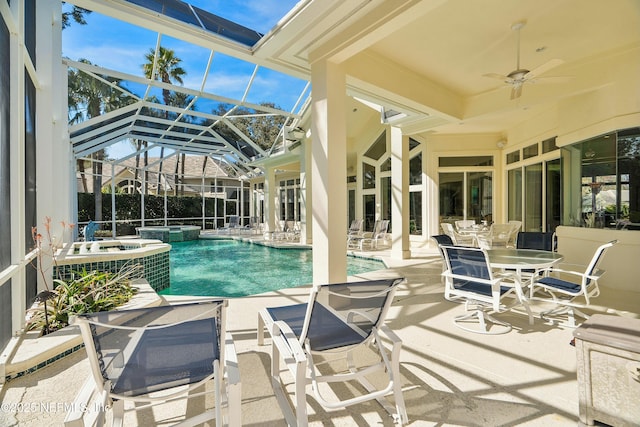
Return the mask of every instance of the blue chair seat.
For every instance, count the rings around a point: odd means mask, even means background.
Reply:
[[[314,306],[307,336],[308,337],[312,351],[320,351],[342,347],[357,344],[362,342],[363,338],[360,334],[320,303],[314,301]],[[295,305],[271,308],[267,308],[267,310],[274,320],[286,322],[298,339],[302,332],[303,325],[307,308],[307,303]]]
[[[454,285],[454,289],[458,290],[471,292],[489,297],[492,297],[491,288],[486,283],[482,283],[470,281],[455,280]],[[500,286],[500,296],[511,290],[512,288],[505,286]]]
[[[570,293],[577,293],[581,292],[581,285],[564,280],[552,277],[544,277],[537,280],[537,283],[544,285],[547,287],[551,287]]]

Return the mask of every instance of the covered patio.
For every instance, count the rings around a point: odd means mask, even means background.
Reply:
[[[0,368],[18,351],[18,337],[25,325],[25,310],[46,285],[33,266],[39,255],[33,248],[32,230],[50,216],[55,244],[69,243],[79,236],[58,224],[78,223],[78,188],[83,161],[111,168],[109,185],[114,196],[116,169],[154,150],[163,150],[156,163],[172,158],[175,177],[170,180],[155,172],[155,192],[167,194],[170,183],[178,183],[178,158],[183,155],[203,157],[200,176],[192,177],[204,201],[204,189],[217,193],[217,182],[205,173],[208,161],[241,183],[240,216],[260,218],[265,232],[273,232],[284,219],[300,224],[300,244],[313,246],[313,284],[336,283],[359,278],[346,276],[345,235],[351,219],[390,220],[390,247],[361,254],[384,258],[389,268],[363,277],[403,276],[408,279],[391,309],[389,325],[405,341],[400,370],[411,423],[420,425],[576,425],[578,396],[575,349],[569,345],[573,330],[507,313],[513,332],[490,338],[461,332],[450,320],[461,307],[443,299],[441,258],[430,237],[440,233],[440,224],[458,219],[523,222],[523,231],[554,231],[558,238],[558,250],[569,263],[585,264],[597,246],[613,239],[619,240],[603,261],[602,293],[590,308],[592,312],[640,318],[640,233],[627,226],[640,222],[640,109],[637,94],[640,89],[640,7],[635,0],[621,0],[608,5],[595,0],[470,2],[463,0],[415,1],[302,0],[264,35],[178,0],[76,0],[65,2],[154,35],[156,52],[168,38],[209,58],[195,83],[181,85],[63,57],[62,1],[14,0],[0,3],[0,50],[4,59],[0,65],[0,344]],[[243,425],[283,424],[268,381],[268,349],[255,344],[256,315],[261,307],[304,301],[309,289],[304,287],[231,301],[229,322],[239,350],[243,385]],[[2,403],[71,402],[86,376],[86,363],[80,350],[47,367],[3,384]],[[67,79],[75,71],[117,91],[126,104],[71,125],[67,120],[73,110]],[[235,97],[206,88],[211,66],[221,54],[251,66],[243,92]],[[365,404],[332,413],[310,406],[312,424],[361,425],[392,424],[379,407]],[[262,71],[290,76],[296,84],[275,84],[280,90],[294,93],[287,108],[262,104],[249,95]],[[0,424],[55,425],[65,417],[62,410],[0,414]],[[267,148],[237,124],[239,119],[272,117],[276,126]],[[151,164],[126,175],[143,204]],[[101,152],[131,139],[139,142],[129,153],[101,159]],[[168,410],[131,423],[168,423],[178,411]],[[160,99],[165,91],[189,101],[179,107]]]

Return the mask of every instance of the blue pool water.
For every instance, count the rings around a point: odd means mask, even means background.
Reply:
[[[299,249],[278,249],[232,240],[203,240],[172,243],[170,254],[170,274],[171,286],[159,293],[167,295],[180,295],[237,297],[250,295],[312,283],[312,251]],[[347,274],[352,275],[386,268],[381,261],[352,257],[348,257]]]

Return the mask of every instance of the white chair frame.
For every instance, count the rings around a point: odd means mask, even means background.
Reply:
[[[575,316],[585,319],[590,317],[579,309],[589,307],[591,298],[599,297],[600,291],[597,280],[606,272],[597,268],[606,250],[616,244],[618,240],[613,240],[598,247],[587,267],[570,264],[563,264],[543,270],[540,275],[533,277],[530,287],[530,293],[529,300],[551,302],[555,304],[555,308],[539,313],[542,320],[551,321],[551,317],[566,314],[568,319],[567,327],[577,327]],[[550,297],[541,297],[535,293],[545,292]],[[579,297],[584,297],[584,303],[575,301]],[[551,276],[560,280],[556,282],[548,280]],[[575,284],[572,289],[561,284]],[[577,279],[576,283],[570,279]],[[578,271],[581,267],[583,271]]]
[[[307,336],[313,308],[321,287],[330,294],[345,298],[345,294],[331,293],[331,285],[313,286],[307,305],[304,324],[299,338],[286,322],[274,320],[266,308],[260,311],[258,318],[258,345],[264,345],[264,332],[266,328],[272,338],[271,379],[275,394],[288,425],[303,427],[308,425],[306,394],[306,385],[311,384],[315,400],[326,409],[342,408],[375,399],[393,416],[396,423],[402,424],[408,422],[400,381],[399,362],[402,341],[393,331],[382,323],[391,304],[396,287],[405,281],[403,279],[391,279],[389,288],[380,294],[387,293],[386,299],[379,316],[378,322],[368,337],[356,345],[320,351],[313,351]],[[342,382],[356,380],[367,390],[366,394],[342,400],[334,396],[330,399],[323,395],[320,389],[320,383]],[[348,372],[331,375],[322,375],[318,370],[314,355],[342,356],[347,363]],[[357,367],[353,358],[353,350],[363,345],[369,345],[379,353],[380,362],[364,367]],[[281,359],[294,379],[295,387],[292,407],[282,383],[280,364]],[[376,371],[385,371],[388,377],[387,385],[378,390],[364,377]],[[393,344],[390,353],[385,347],[380,332]],[[395,401],[395,408],[384,397],[392,391]],[[344,285],[358,285],[358,281]],[[357,294],[348,297],[358,299]]]
[[[132,396],[112,393],[112,381],[106,379],[102,371],[103,367],[98,355],[93,335],[96,326],[108,328],[112,330],[128,330],[141,337],[146,330],[164,329],[190,322],[203,315],[169,324],[147,327],[105,324],[98,321],[91,314],[81,315],[74,319],[74,323],[79,325],[89,360],[91,375],[77,396],[73,406],[74,410],[68,413],[65,419],[65,426],[105,425],[107,411],[111,411],[111,426],[123,426],[125,411],[138,411],[179,399],[192,398],[211,394],[211,391],[194,391],[200,387],[205,388],[206,383],[213,382],[213,392],[215,396],[215,408],[203,412],[176,424],[176,426],[195,426],[212,419],[216,420],[216,426],[229,425],[233,426],[241,425],[241,385],[236,351],[232,336],[225,329],[225,313],[228,302],[224,300],[207,301],[185,304],[190,306],[201,305],[200,313],[205,313],[209,310],[221,310],[220,315],[219,360],[213,361],[213,372],[197,382],[176,387],[175,385],[159,386],[162,391]],[[133,338],[125,348],[119,349],[119,359],[123,367],[127,363],[126,358],[137,345],[137,340]],[[160,307],[150,307],[146,309],[122,310],[123,316],[137,316],[144,312],[150,313]],[[135,402],[135,408],[125,410],[125,402]]]

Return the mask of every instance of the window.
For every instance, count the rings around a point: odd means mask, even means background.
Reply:
[[[473,156],[439,157],[440,168],[439,179],[439,207],[440,221],[451,221],[461,219],[472,219],[479,223],[484,220],[491,221],[492,217],[493,167],[494,161],[492,156]]]
[[[506,163],[509,164],[515,163],[520,161],[520,151],[518,150],[507,154],[506,159]]]
[[[365,162],[362,163],[363,175],[363,189],[371,189],[375,188],[376,180],[376,171],[374,166]]]
[[[379,219],[386,220],[391,219],[391,177],[382,177],[380,181],[381,189],[381,210]],[[388,232],[391,232],[391,222],[389,224]]]
[[[568,212],[562,223],[569,225],[598,228],[640,229],[640,128],[631,128],[598,137],[562,148],[562,163],[570,173],[566,176],[568,192]]]
[[[364,222],[363,229],[368,231],[372,231],[375,220],[375,195],[363,195],[363,216]]]
[[[560,159],[537,162],[514,168],[507,172],[508,220],[516,220],[523,221],[522,231],[553,231],[560,223],[562,209],[561,200],[561,180]]]
[[[422,153],[419,153],[412,157],[409,162],[409,183],[410,187],[409,200],[409,233],[412,235],[422,235],[422,209],[423,189],[421,185],[423,181],[422,176]],[[410,139],[411,144],[412,139]]]
[[[278,189],[279,207],[279,220],[300,221],[300,216],[301,203],[300,200],[300,180],[298,179],[280,180],[280,188]]]
[[[439,186],[440,216],[451,220],[462,219],[473,219],[477,222],[484,220],[491,220],[492,216],[492,172],[455,172],[451,173],[439,173]]]
[[[524,226],[523,230],[530,231],[542,231],[543,224],[542,209],[543,191],[542,172],[543,166],[541,162],[524,167]]]
[[[538,154],[538,143],[531,145],[523,149],[523,160],[530,159],[528,158],[536,157]]]
[[[493,166],[493,156],[458,156],[454,157],[439,157],[439,167],[453,167],[476,166]]]
[[[556,138],[554,137],[546,140],[542,141],[542,154],[547,153],[558,149],[557,145],[556,144]]]
[[[386,134],[384,131],[364,154],[368,158],[378,161],[386,152]]]
[[[410,159],[409,166],[409,184],[411,185],[422,184],[422,153],[421,153]]]
[[[508,179],[508,220],[515,220],[522,221],[522,169],[520,168],[510,169],[507,173]],[[525,231],[524,227],[522,231]]]

